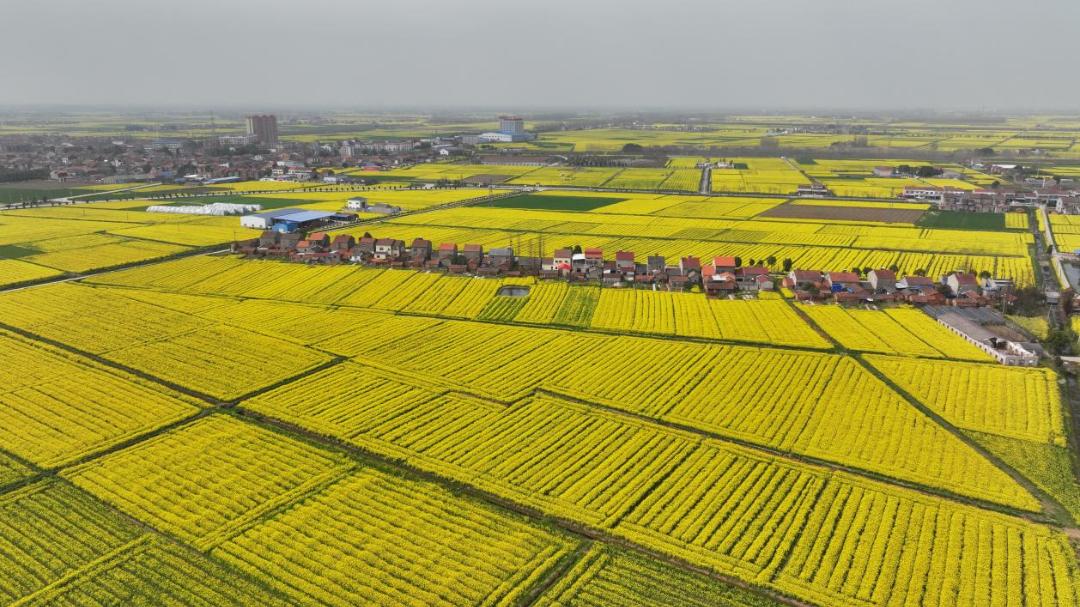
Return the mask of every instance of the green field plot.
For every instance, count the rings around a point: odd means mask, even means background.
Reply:
[[[918,226],[933,228],[987,230],[1005,230],[1005,215],[998,213],[974,213],[954,211],[929,211],[917,222]]]

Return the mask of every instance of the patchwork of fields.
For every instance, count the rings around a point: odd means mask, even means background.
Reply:
[[[314,265],[206,254],[154,261],[239,239],[237,219],[145,214],[143,199],[0,212],[0,287],[135,264],[92,276],[0,292],[0,540],[0,603],[24,605],[418,605],[743,606],[1080,605],[1080,490],[1074,468],[1067,397],[1052,369],[1005,367],[916,308],[857,309],[795,303],[781,297],[708,299],[699,293],[605,288],[525,277],[481,278],[350,265]],[[410,211],[347,230],[349,234],[513,247],[524,255],[577,245],[678,258],[735,254],[748,263],[822,270],[896,266],[902,272],[972,269],[1035,284],[1026,214],[993,226],[924,227],[927,205],[877,201],[791,201],[790,190],[808,178],[852,181],[863,165],[750,158],[745,168],[714,171],[712,184],[739,196],[549,190],[458,206],[489,194],[486,188],[368,191],[365,197]],[[681,181],[696,192],[697,158],[687,157],[657,169],[482,166],[512,182],[653,189]],[[284,191],[256,196],[283,206],[338,210],[355,191]],[[397,170],[403,179],[453,179],[463,165],[431,164]],[[1070,222],[1052,218],[1059,240],[1070,237]]]

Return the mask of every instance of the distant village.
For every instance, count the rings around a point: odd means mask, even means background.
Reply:
[[[232,251],[249,257],[272,258],[311,264],[353,263],[376,267],[408,269],[485,277],[535,276],[541,279],[596,284],[616,288],[644,288],[700,292],[714,298],[787,288],[798,301],[834,301],[839,303],[886,302],[973,307],[996,305],[1011,298],[1012,280],[957,270],[935,281],[920,271],[898,278],[897,269],[857,269],[835,272],[792,269],[792,259],[781,260],[782,273],[771,272],[778,260],[774,258],[744,260],[736,256],[716,256],[704,263],[697,256],[683,256],[676,265],[669,264],[664,256],[651,255],[642,260],[632,251],[618,251],[610,258],[599,248],[566,247],[555,249],[550,257],[515,254],[512,246],[487,248],[479,244],[438,243],[418,237],[410,243],[394,238],[379,238],[367,233],[358,238],[349,234],[330,235],[324,231],[304,232],[266,229],[258,238],[234,243]]]

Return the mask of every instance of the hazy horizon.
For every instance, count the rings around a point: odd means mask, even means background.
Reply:
[[[380,3],[316,0],[302,4],[270,0],[192,1],[167,5],[126,0],[19,4],[0,24],[0,67],[8,85],[0,88],[0,107],[18,110],[92,107],[204,109],[353,109],[393,111],[580,110],[741,112],[782,111],[856,112],[1080,112],[1080,84],[1069,61],[1080,54],[1080,3],[1070,0],[913,2],[899,4],[850,0],[732,2],[728,0],[637,3],[597,0],[574,3],[563,0],[521,7],[489,0]]]

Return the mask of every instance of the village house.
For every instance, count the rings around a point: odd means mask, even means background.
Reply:
[[[467,264],[478,264],[482,261],[483,255],[483,249],[482,245],[476,244],[465,244],[462,250],[462,254],[465,259]]]
[[[735,275],[731,272],[726,271],[713,273],[713,266],[711,264],[702,269],[703,280],[703,284],[707,297],[719,297],[733,292],[737,290],[737,283]],[[704,277],[707,273],[712,273],[706,280]]]
[[[502,247],[498,248],[494,248],[490,250],[488,256],[490,260],[490,265],[497,268],[502,267],[510,268],[514,260],[513,249],[510,247]]]
[[[555,249],[552,260],[553,262],[553,270],[557,271],[564,274],[569,273],[572,269],[572,262],[573,254],[571,249],[565,248]]]
[[[354,248],[356,241],[352,235],[344,234],[338,234],[332,241],[330,247],[333,250],[340,253],[348,253]]]
[[[887,269],[878,269],[876,270],[871,270],[867,275],[868,280],[874,292],[880,294],[893,294],[896,290],[896,275],[894,271]]]
[[[685,277],[690,281],[697,281],[701,275],[702,268],[701,263],[699,258],[694,256],[681,257],[679,264],[679,271],[681,275]]]
[[[938,283],[925,276],[909,275],[904,278],[897,283],[897,287],[900,292],[901,299],[914,304],[939,304],[944,303],[945,299],[944,295],[938,291]]]
[[[739,289],[750,290],[770,290],[774,287],[767,268],[760,266],[749,266],[737,268],[734,272]]]
[[[636,266],[634,253],[630,251],[617,251],[615,255],[615,266],[618,271],[624,273],[634,273]]]
[[[430,259],[432,250],[432,244],[430,240],[419,238],[415,238],[412,243],[410,249],[410,256],[413,262],[417,264],[424,264]]]
[[[826,274],[826,284],[833,292],[862,290],[861,281],[859,276],[853,272],[830,272]]]
[[[804,290],[812,288],[820,288],[822,280],[822,273],[818,271],[800,270],[791,270],[785,280],[785,283],[788,287],[796,289]]]
[[[953,272],[946,277],[945,283],[948,287],[951,294],[955,297],[959,297],[970,292],[978,292],[979,284],[978,279],[975,274],[967,273]]]
[[[327,233],[321,232],[314,232],[308,235],[307,240],[311,241],[316,246],[322,248],[328,248],[330,243],[330,239]]]
[[[648,274],[654,274],[665,271],[666,261],[665,257],[657,255],[647,256],[647,263],[646,265]]]
[[[439,261],[449,263],[453,258],[457,256],[458,252],[457,243],[441,243],[438,249],[437,257]]]
[[[404,242],[397,239],[382,238],[376,240],[374,244],[374,259],[378,261],[393,261],[398,259],[404,254]]]
[[[602,249],[596,248],[586,248],[583,253],[584,257],[584,263],[586,270],[594,268],[602,268],[604,260],[603,259],[603,253]]]

